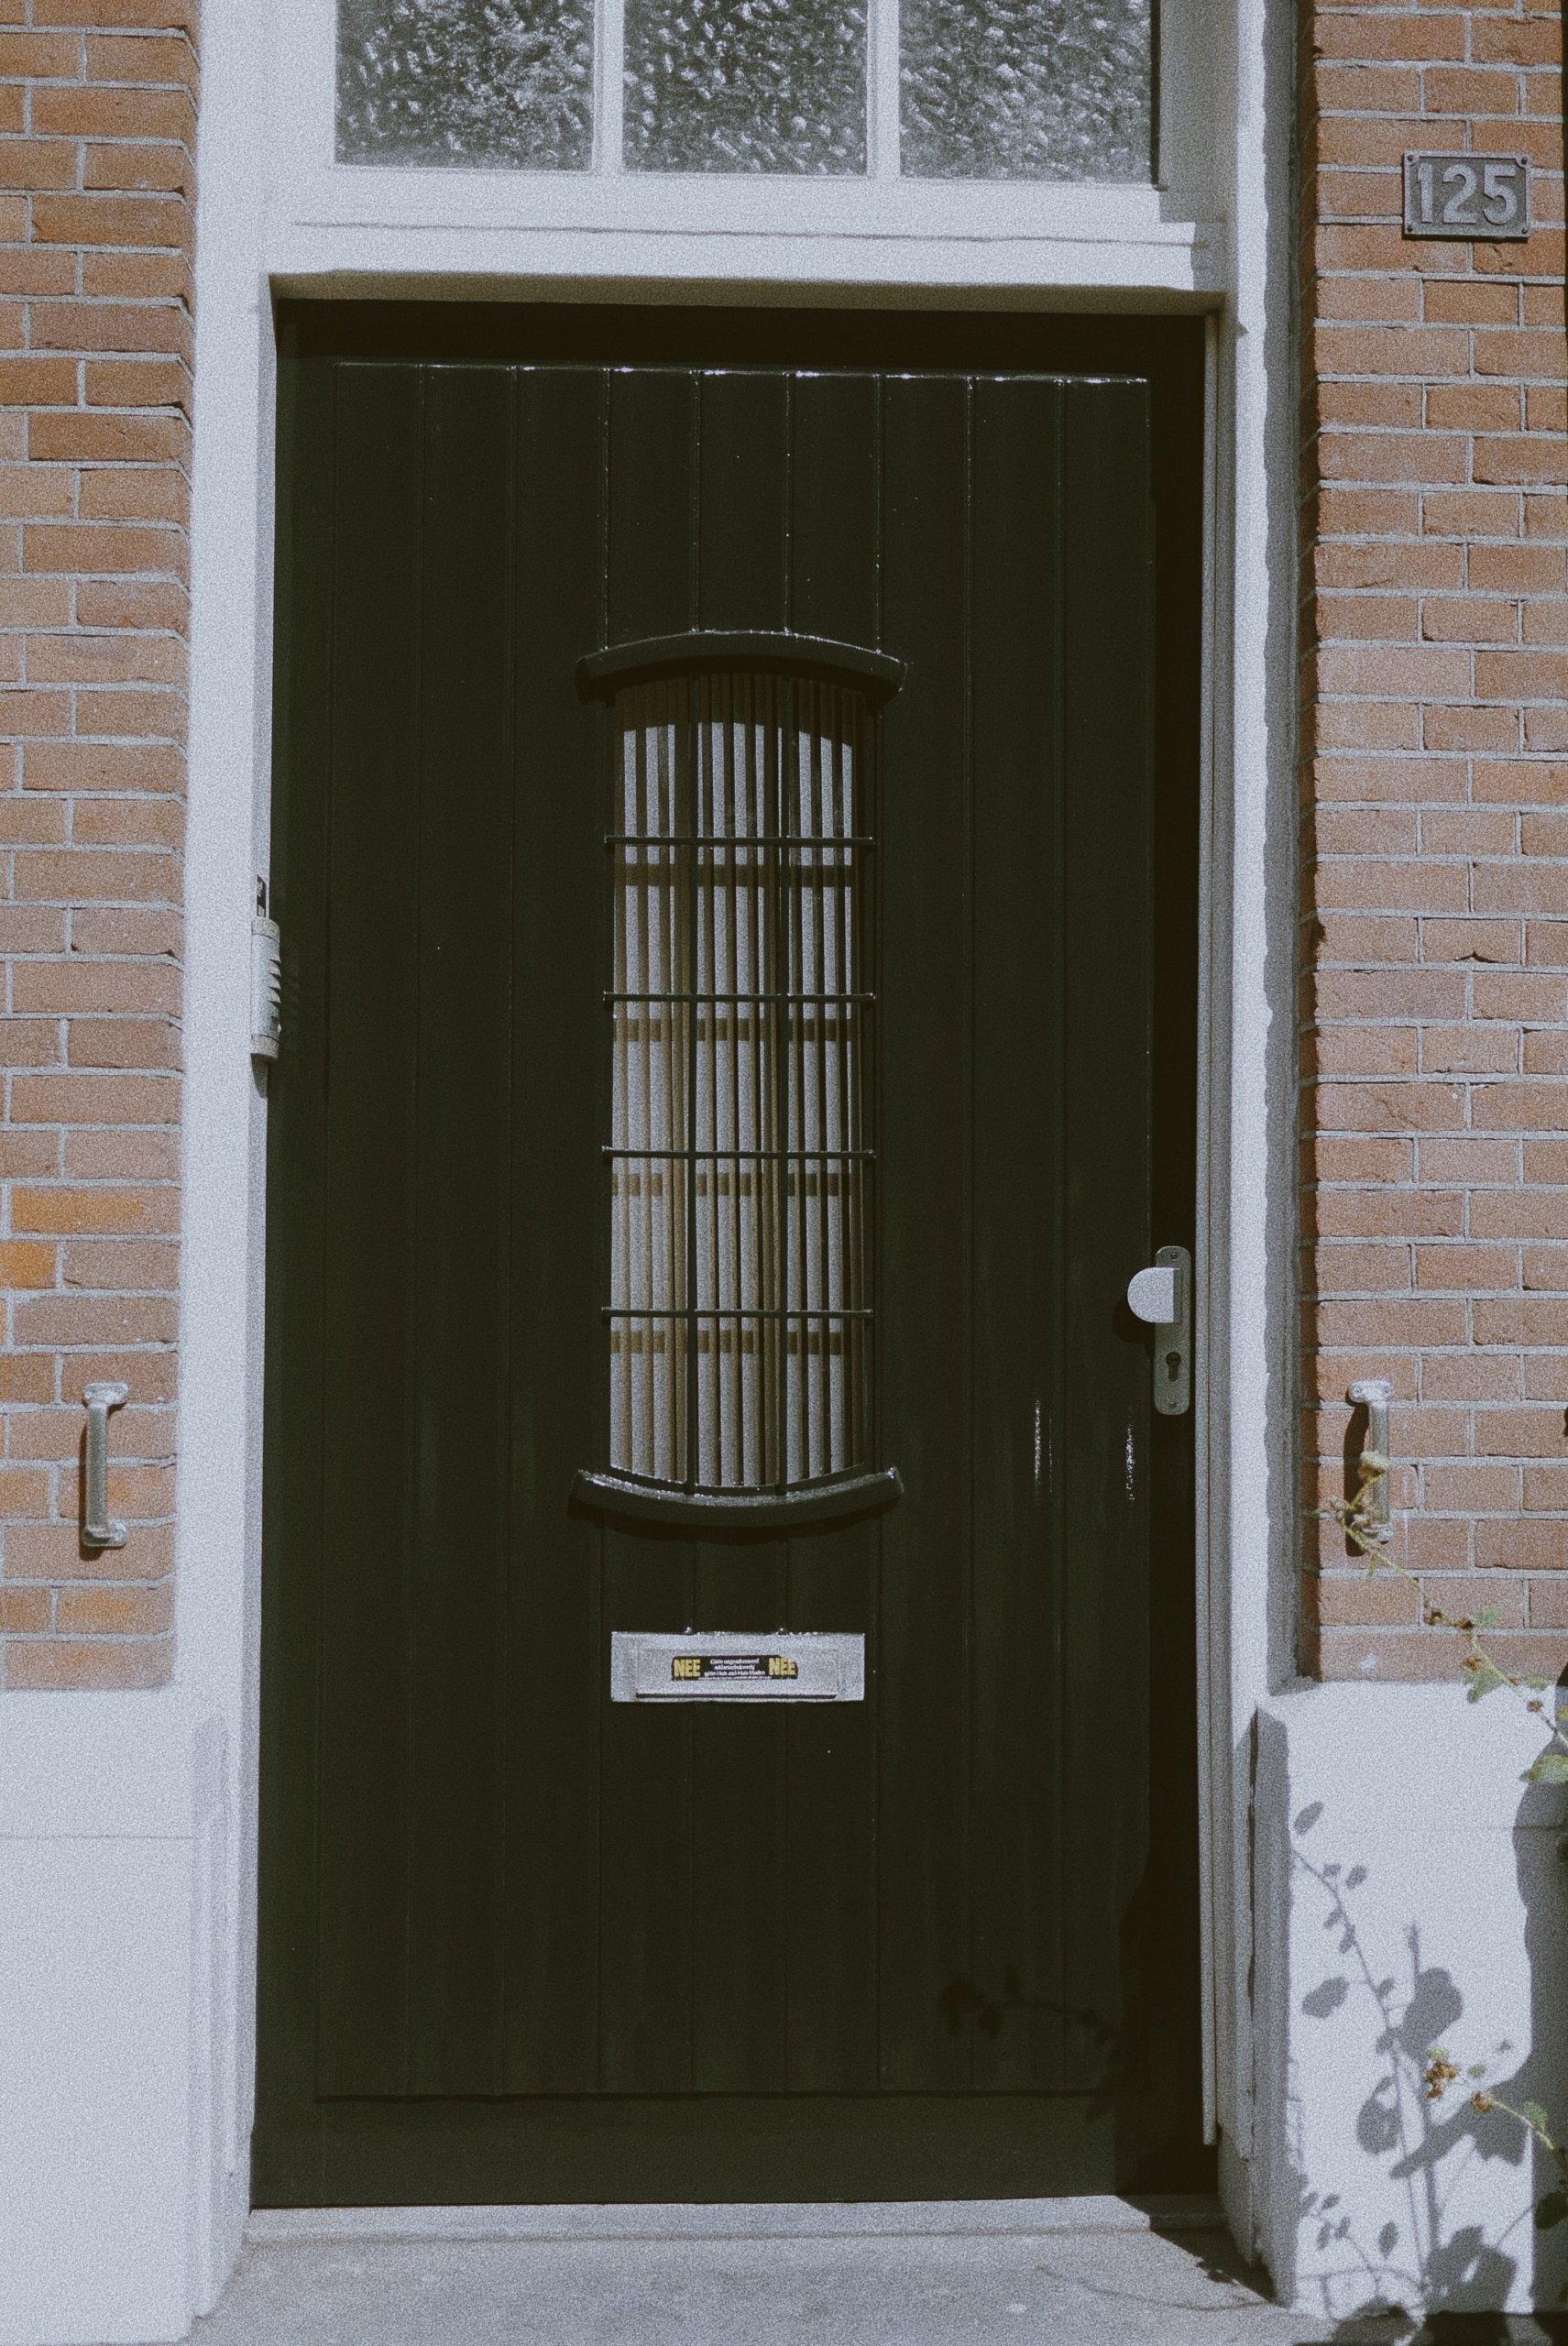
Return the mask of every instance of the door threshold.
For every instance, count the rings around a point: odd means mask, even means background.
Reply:
[[[510,2205],[263,2209],[252,2210],[245,2231],[247,2242],[276,2244],[329,2241],[518,2242],[1060,2234],[1089,2231],[1129,2233],[1225,2230],[1218,2200],[1192,2194],[1128,2198],[1105,2194],[1032,2198],[926,2201],[638,2205]]]

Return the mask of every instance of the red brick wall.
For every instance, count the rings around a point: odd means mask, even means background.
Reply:
[[[0,0],[0,950],[7,985],[0,1157],[0,1274],[7,1321],[0,1376],[1,1670],[9,1686],[147,1686],[167,1678],[170,1661],[182,826],[184,768],[195,60],[193,0]],[[131,1527],[124,1550],[93,1551],[81,1540],[82,1386],[97,1376],[126,1380],[131,1401],[112,1418],[111,1511]]]
[[[1304,1269],[1309,1497],[1343,1488],[1347,1381],[1365,1374],[1392,1379],[1399,1551],[1450,1610],[1496,1609],[1498,1647],[1522,1663],[1555,1671],[1568,1651],[1568,608],[1560,20],[1555,5],[1318,7],[1305,12],[1302,48],[1302,735]],[[1331,1676],[1437,1677],[1458,1667],[1459,1640],[1422,1623],[1416,1592],[1389,1575],[1370,1582],[1326,1525],[1304,1576],[1304,1666]],[[1410,243],[1401,237],[1401,156],[1408,148],[1530,153],[1539,226],[1526,244]]]
[[[1510,1651],[1553,1669],[1568,1650],[1568,611],[1560,24],[1556,7],[1318,6],[1304,16],[1302,54],[1304,1137],[1309,1497],[1341,1487],[1350,1377],[1392,1377],[1401,1550],[1448,1606],[1496,1608]],[[8,1043],[0,1136],[0,1264],[8,1324],[0,1376],[0,1656],[7,1685],[156,1683],[170,1669],[180,953],[195,49],[193,0],[0,0],[0,923]],[[1454,1639],[1421,1626],[1413,1591],[1363,1573],[1325,1527],[1304,1580],[1303,1661],[1329,1674],[1441,1675],[1456,1666]],[[1526,246],[1407,244],[1399,235],[1400,157],[1409,146],[1530,151],[1540,225]],[[123,1376],[133,1398],[113,1421],[112,1508],[133,1527],[122,1551],[83,1549],[77,1471],[86,1379]]]

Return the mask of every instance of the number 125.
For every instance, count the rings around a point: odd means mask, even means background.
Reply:
[[[1519,163],[1507,159],[1475,163],[1458,159],[1446,163],[1439,173],[1435,159],[1422,158],[1416,166],[1421,223],[1471,228],[1486,226],[1503,228],[1518,225],[1520,207],[1520,178]],[[1438,187],[1445,192],[1440,213],[1436,210]]]

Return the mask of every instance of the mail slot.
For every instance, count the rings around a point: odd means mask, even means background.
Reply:
[[[864,1639],[855,1633],[768,1631],[612,1632],[611,1692],[613,1701],[859,1702],[864,1700]]]

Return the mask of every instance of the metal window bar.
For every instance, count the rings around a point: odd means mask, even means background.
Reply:
[[[661,992],[639,990],[620,992],[607,989],[603,999],[611,1005],[617,1003],[680,1003],[701,1007],[754,1003],[799,1005],[829,1004],[835,1007],[843,1003],[869,1002],[875,998],[869,992],[849,991],[828,994],[810,993],[784,990],[758,990],[742,992],[684,990]]]
[[[681,1304],[660,1308],[655,1306],[604,1307],[600,1315],[608,1321],[667,1321],[681,1327],[709,1321],[724,1324],[749,1324],[753,1321],[784,1321],[805,1324],[818,1320],[836,1324],[872,1317],[870,1307],[847,1307],[827,1315],[797,1307],[773,1307],[693,1306]]]
[[[787,1493],[865,1466],[870,1304],[865,1288],[865,1185],[872,1155],[863,1137],[861,1086],[872,993],[863,984],[865,828],[862,696],[855,687],[741,670],[630,685],[618,694],[620,827],[606,835],[614,875],[613,967],[606,999],[614,1031],[613,1132],[603,1154],[611,1178],[612,1295],[604,1315],[610,1335],[611,1466],[617,1473],[692,1494]]]
[[[739,839],[725,833],[612,833],[606,834],[606,847],[638,846],[660,849],[705,847],[734,853],[742,862],[749,857],[761,858],[777,850],[793,850],[817,855],[829,866],[848,862],[839,850],[849,849],[870,851],[875,843],[868,835],[848,835],[827,840],[808,835],[784,834],[763,839]]]
[[[682,1148],[620,1148],[607,1144],[601,1150],[603,1157],[629,1162],[676,1160],[719,1163],[764,1161],[795,1154],[790,1149]],[[827,1148],[817,1152],[819,1158],[831,1161],[868,1159],[874,1154],[869,1148]]]

